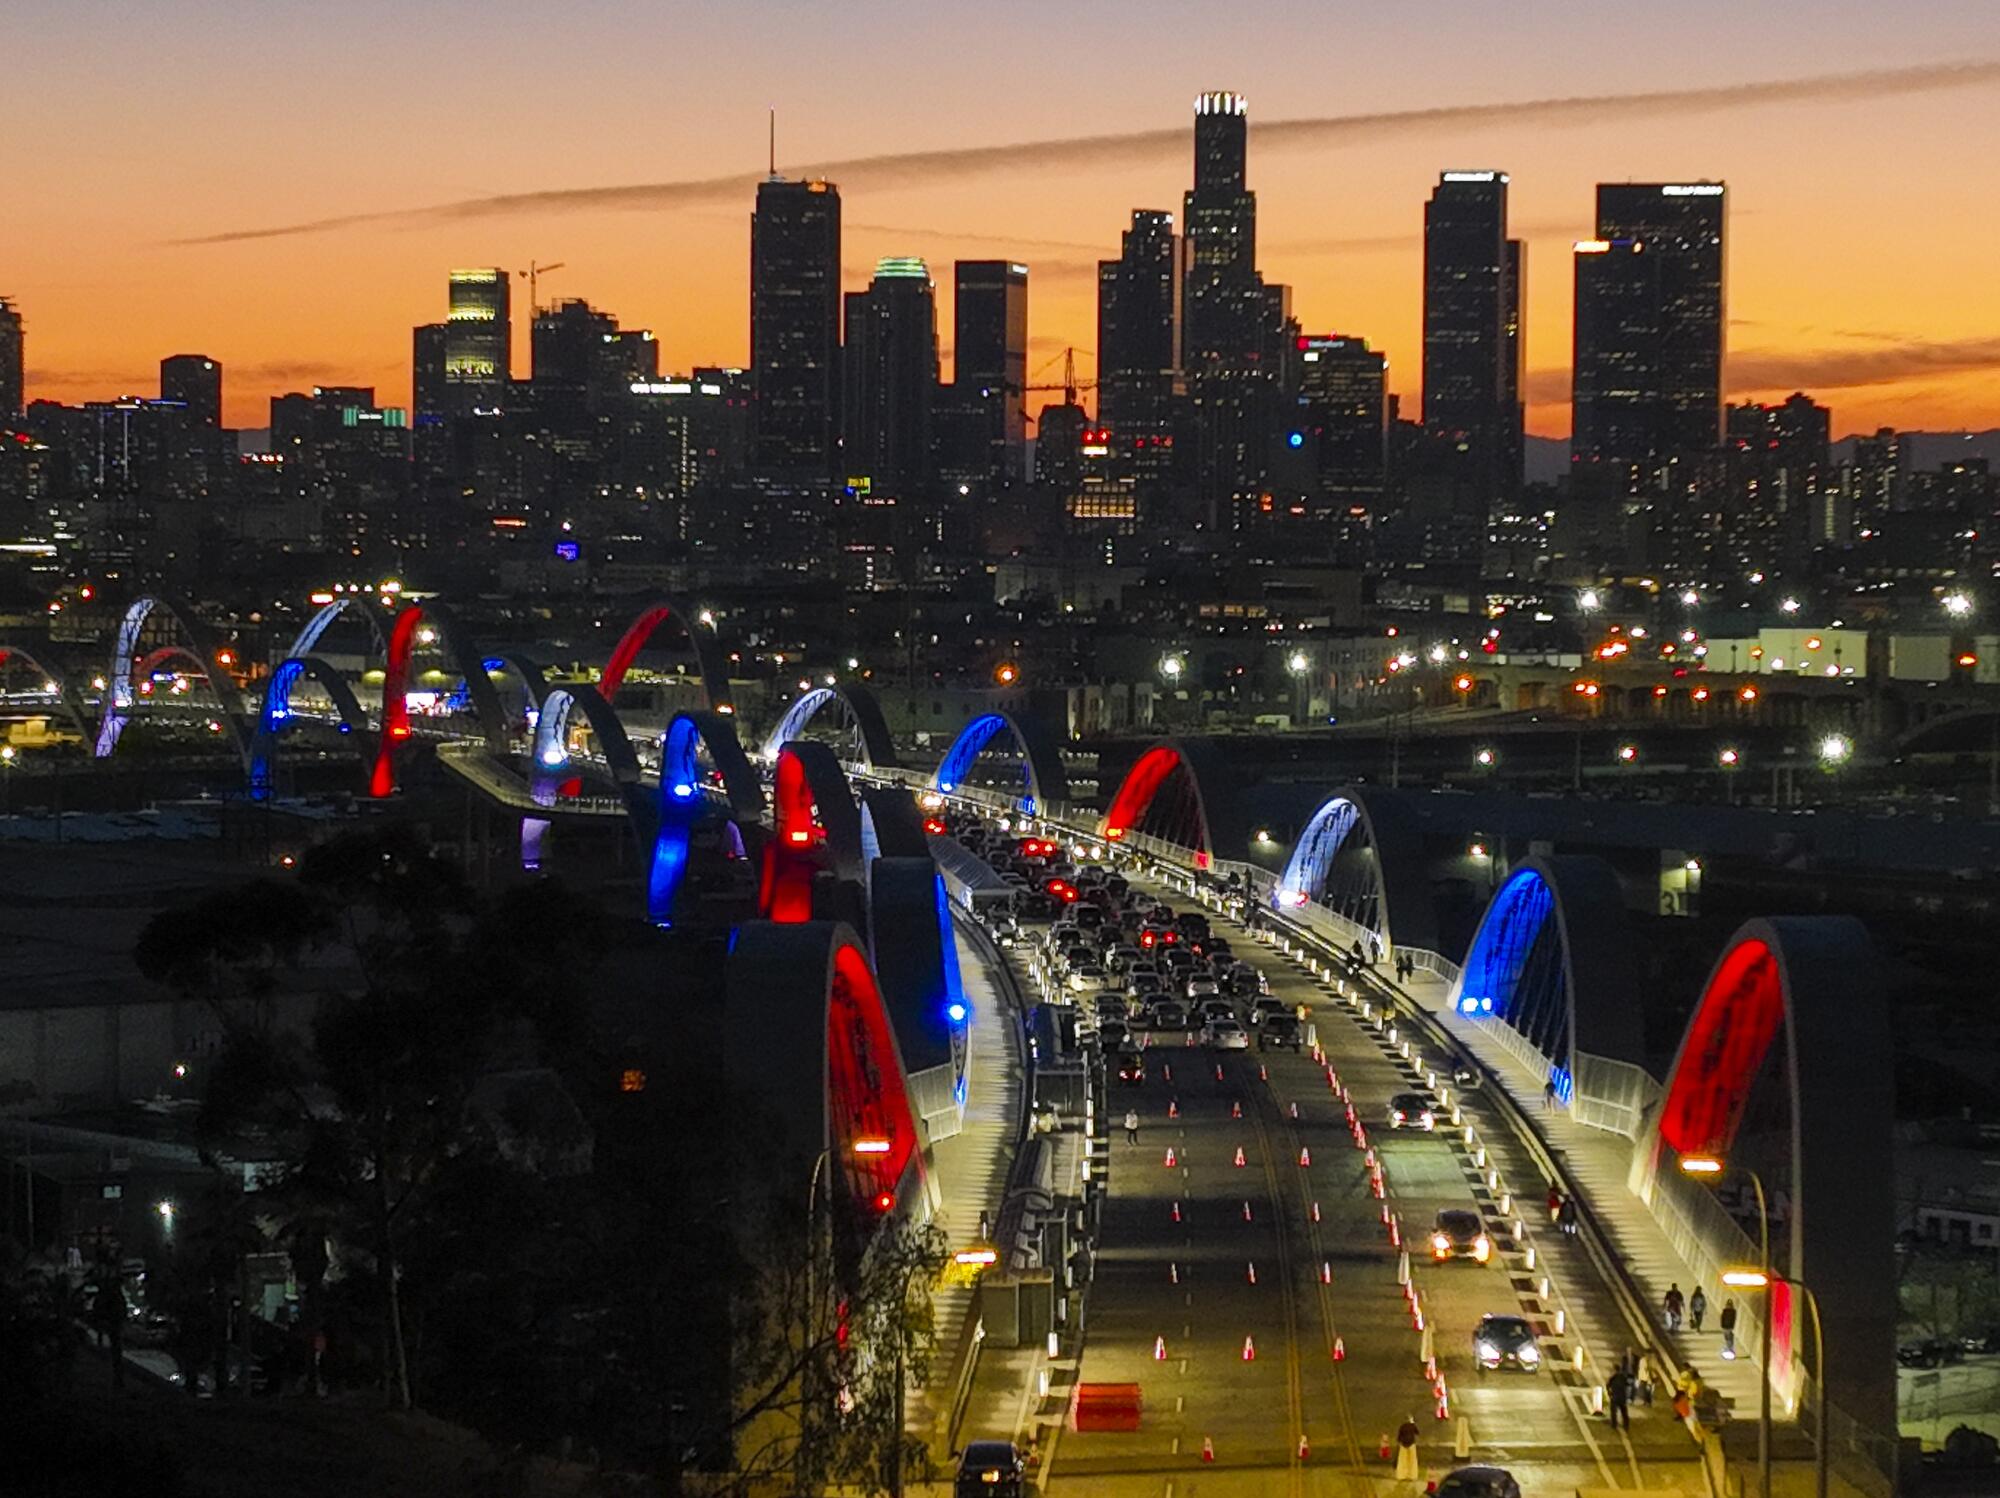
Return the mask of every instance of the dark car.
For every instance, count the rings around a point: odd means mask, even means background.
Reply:
[[[1024,1498],[1027,1491],[1025,1462],[1013,1444],[1005,1441],[975,1441],[968,1444],[961,1453],[953,1498],[981,1498],[985,1494],[997,1498]]]
[[[1522,1498],[1522,1491],[1516,1479],[1505,1469],[1488,1466],[1468,1466],[1449,1473],[1438,1483],[1434,1491],[1437,1498]]]
[[[1529,1373],[1538,1371],[1541,1361],[1539,1348],[1528,1322],[1520,1316],[1487,1314],[1482,1318],[1471,1336],[1476,1365],[1482,1373],[1512,1366]]]
[[[1964,1350],[1958,1341],[1946,1338],[1932,1338],[1899,1346],[1896,1356],[1900,1365],[1913,1368],[1930,1368],[1963,1362]]]
[[[1474,1210],[1445,1208],[1436,1214],[1431,1242],[1432,1257],[1437,1260],[1462,1257],[1485,1263],[1490,1258],[1491,1242],[1485,1231],[1484,1222],[1480,1214]]]
[[[1153,1029],[1179,1031],[1189,1029],[1189,1016],[1184,1006],[1177,1001],[1167,1000],[1153,1006],[1150,1013],[1150,1022]]]
[[[1119,1053],[1117,1074],[1120,1081],[1129,1085],[1142,1085],[1146,1079],[1145,1057],[1142,1051],[1135,1049],[1126,1049]]]
[[[1124,1019],[1106,1019],[1099,1024],[1099,1041],[1106,1050],[1115,1051],[1125,1047],[1129,1038],[1129,1025]]]
[[[1232,997],[1247,998],[1256,996],[1260,991],[1259,977],[1256,969],[1247,964],[1238,963],[1227,975],[1224,981],[1225,989]]]
[[[1269,1016],[1257,1027],[1259,1049],[1280,1047],[1303,1051],[1303,1027],[1293,1015],[1283,1013]]]
[[[1389,1106],[1390,1127],[1396,1129],[1434,1130],[1436,1120],[1429,1098],[1420,1093],[1406,1092],[1392,1096]]]

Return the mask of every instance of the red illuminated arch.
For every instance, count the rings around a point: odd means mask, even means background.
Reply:
[[[1105,839],[1116,842],[1142,829],[1147,815],[1160,791],[1180,772],[1186,777],[1195,812],[1195,825],[1182,833],[1192,836],[1191,852],[1196,868],[1208,869],[1217,857],[1236,858],[1247,852],[1247,833],[1237,815],[1228,770],[1211,746],[1199,740],[1172,740],[1150,747],[1129,769],[1099,824]]]
[[[671,619],[678,622],[686,635],[710,709],[725,714],[732,713],[726,674],[720,669],[710,638],[704,635],[695,617],[670,598],[658,597],[648,604],[629,624],[613,650],[596,687],[607,704],[615,705],[616,696],[632,663],[662,624]]]
[[[395,617],[388,645],[383,692],[381,738],[370,782],[370,794],[378,799],[392,794],[395,788],[395,759],[398,751],[411,735],[407,698],[409,668],[421,628],[428,620],[442,639],[447,654],[461,674],[489,750],[504,753],[507,739],[505,714],[486,668],[484,655],[472,645],[447,609],[434,602],[409,606]]]
[[[773,770],[773,836],[767,845],[760,883],[760,911],[773,922],[792,923],[813,919],[813,885],[817,874],[825,870],[858,886],[862,873],[860,814],[836,755],[824,744],[800,741],[783,747]]]

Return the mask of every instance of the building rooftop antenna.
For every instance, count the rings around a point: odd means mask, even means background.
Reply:
[[[775,147],[775,105],[769,107],[769,180],[775,181],[779,180],[776,168]]]

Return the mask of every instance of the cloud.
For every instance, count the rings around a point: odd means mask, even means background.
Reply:
[[[1852,105],[1870,100],[2000,83],[2000,59],[1669,90],[1444,106],[1259,123],[1252,132],[1259,150],[1334,147],[1472,127],[1587,127],[1641,118],[1718,112],[1782,104]],[[995,173],[1046,172],[1086,166],[1099,172],[1154,162],[1186,152],[1187,129],[1179,126],[1135,132],[868,156],[808,165],[804,175],[825,177],[853,190],[881,191]],[[658,210],[743,202],[761,176],[748,172],[646,184],[555,189],[485,196],[436,205],[326,217],[283,225],[229,230],[170,241],[182,246],[223,244],[313,234],[360,226],[437,224],[536,212]]]
[[[1831,392],[1913,383],[1971,373],[2000,372],[2000,335],[1941,341],[1906,339],[1889,346],[1853,348],[1810,348],[1793,351],[1745,350],[1729,354],[1726,374],[1729,397],[1736,400],[1755,394],[1801,391],[1817,397]],[[1571,391],[1571,373],[1565,366],[1530,370],[1525,380],[1524,397],[1536,406],[1567,404]]]

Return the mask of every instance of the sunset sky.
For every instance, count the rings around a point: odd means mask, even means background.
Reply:
[[[1094,341],[1094,268],[1136,206],[1177,210],[1191,171],[1191,98],[1205,87],[1247,92],[1263,271],[1289,284],[1307,330],[1360,333],[1390,354],[1392,388],[1418,400],[1422,203],[1442,167],[1497,167],[1512,174],[1514,230],[1529,240],[1530,426],[1566,435],[1572,240],[1587,234],[1597,180],[1719,177],[1730,183],[1730,389],[1739,397],[1809,391],[1834,408],[1836,429],[2000,427],[2000,198],[1990,173],[2000,130],[2000,17],[1993,0],[1868,1],[1684,0],[1674,7],[1478,0],[1373,8],[1314,0],[1100,0],[1097,5],[663,0],[347,0],[8,0],[0,128],[10,172],[0,223],[0,285],[28,319],[28,395],[66,400],[155,393],[161,355],[201,351],[225,362],[228,421],[262,427],[269,395],[318,383],[374,384],[386,403],[408,402],[410,326],[442,318],[449,266],[563,261],[542,295],[580,296],[661,337],[670,369],[747,358],[748,212],[775,103],[781,171],[840,163],[850,286],[883,254],[922,254],[938,276],[948,345],[950,261],[1010,254],[1031,265],[1031,370]],[[524,282],[516,294],[516,373],[527,373]],[[304,233],[229,235],[349,219]]]

